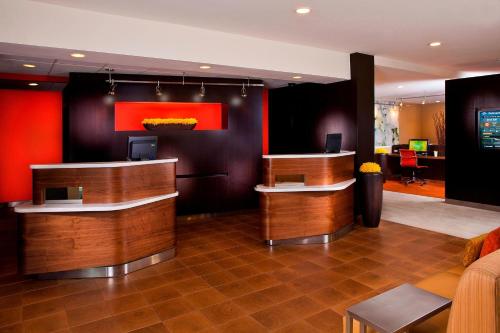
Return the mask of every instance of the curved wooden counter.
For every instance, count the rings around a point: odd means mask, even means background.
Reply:
[[[265,184],[256,186],[255,190],[260,192],[261,222],[262,236],[268,245],[274,245],[284,243],[302,244],[315,243],[324,243],[340,236],[351,229],[354,221],[354,156],[355,152],[343,152],[339,154],[276,155],[264,155],[264,178]],[[286,181],[279,185],[278,180]]]
[[[14,210],[18,213],[22,234],[22,265],[23,273],[41,275],[45,277],[66,277],[70,278],[93,277],[107,277],[121,275],[173,257],[175,253],[175,200],[178,195],[175,184],[175,163],[177,159],[133,162],[86,163],[51,165],[33,165],[33,186],[37,191],[37,201],[17,206]],[[83,187],[83,197],[80,203],[45,202],[44,198],[45,188]]]

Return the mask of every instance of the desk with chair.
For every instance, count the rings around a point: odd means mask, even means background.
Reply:
[[[427,155],[417,155],[417,162],[419,166],[423,166],[428,167],[424,170],[421,170],[421,176],[426,179],[437,180],[445,180],[445,156],[436,156],[438,157]],[[401,177],[403,171],[401,165],[401,158],[399,153],[393,153],[389,154],[385,154],[385,157],[380,158],[386,158],[386,167],[384,170],[384,174],[386,179],[397,178]]]

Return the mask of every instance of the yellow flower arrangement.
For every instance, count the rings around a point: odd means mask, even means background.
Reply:
[[[379,164],[372,162],[365,162],[360,166],[359,171],[362,173],[379,173],[381,172],[381,168]]]
[[[157,125],[172,124],[193,125],[197,124],[198,122],[196,118],[145,118],[147,119],[143,119],[142,124],[157,126]]]
[[[388,154],[389,152],[387,148],[376,148],[375,150],[375,154]]]

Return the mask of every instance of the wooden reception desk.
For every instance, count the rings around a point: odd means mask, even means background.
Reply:
[[[175,256],[175,202],[177,195],[175,178],[177,158],[134,162],[78,163],[40,165],[32,165],[33,175],[33,203],[16,206],[15,210],[21,223],[22,245],[22,269],[24,274],[34,274],[47,278],[109,277],[122,275],[171,258]],[[46,200],[46,189],[78,188],[82,194],[81,200]]]
[[[282,243],[303,244],[328,242],[350,230],[353,224],[353,204],[354,198],[353,185],[355,181],[354,176],[354,160],[355,152],[342,152],[338,154],[271,155],[264,155],[264,184],[256,186],[255,190],[260,192],[260,203],[262,219],[262,236],[268,245],[274,245]]]

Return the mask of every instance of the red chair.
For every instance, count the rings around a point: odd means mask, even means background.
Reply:
[[[420,175],[423,170],[428,168],[428,166],[418,166],[418,158],[415,150],[405,149],[400,149],[400,164],[402,171],[401,182],[403,182],[407,185],[410,183],[418,182],[422,187],[426,182]],[[403,170],[411,170],[411,177],[403,177]]]

